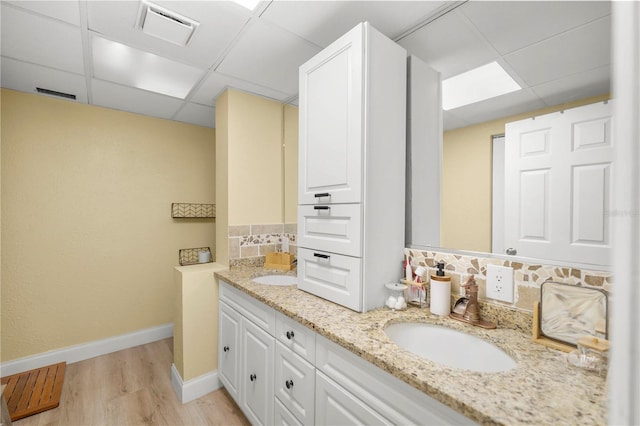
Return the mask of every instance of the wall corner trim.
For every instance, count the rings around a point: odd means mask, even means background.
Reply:
[[[0,375],[3,377],[61,362],[73,363],[129,348],[164,339],[173,336],[173,324],[170,323],[121,335],[51,351],[6,362],[0,364]]]
[[[219,379],[217,370],[212,371],[185,382],[181,378],[180,374],[174,364],[171,365],[171,380],[173,388],[178,398],[183,405],[201,397],[222,387],[222,384]]]

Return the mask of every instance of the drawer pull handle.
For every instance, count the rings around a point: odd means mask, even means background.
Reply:
[[[329,197],[331,197],[331,194],[329,193],[317,193],[313,196],[316,198]]]
[[[292,380],[287,380],[285,383],[287,389],[291,389],[292,388],[294,384]]]
[[[224,352],[228,352],[229,351],[229,347],[228,346],[224,346],[223,350]]]
[[[291,340],[292,338],[293,340],[294,335],[294,331],[287,331],[286,334],[287,339]]]
[[[330,206],[314,206],[314,210],[330,210]]]
[[[258,377],[254,374],[251,374],[250,377],[250,381],[252,381],[252,382],[256,380],[257,378]]]
[[[314,253],[314,257],[318,257],[324,259],[329,259],[330,257],[330,255],[322,254],[318,253]]]

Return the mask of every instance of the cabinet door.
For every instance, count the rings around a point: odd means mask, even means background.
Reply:
[[[345,426],[350,425],[376,425],[391,424],[389,422],[335,382],[317,370],[316,377],[316,425],[341,425]]]
[[[361,202],[362,163],[363,71],[364,26],[360,24],[300,67],[299,146],[299,185],[298,204],[304,204]]]
[[[240,337],[241,317],[237,312],[224,303],[220,301],[219,326],[218,365],[218,370],[220,379],[231,396],[234,400],[238,401],[239,393],[238,389],[239,381],[240,367],[241,341]]]
[[[276,345],[275,358],[276,356],[275,369],[275,395],[290,412],[294,414],[299,421],[304,424],[313,424],[314,420],[314,410],[315,368],[310,364],[278,342]]]
[[[247,320],[242,320],[242,367],[240,388],[241,392],[240,406],[250,422],[255,425],[273,424],[273,414],[274,394],[273,390],[274,382],[274,349],[275,339],[263,330]]]

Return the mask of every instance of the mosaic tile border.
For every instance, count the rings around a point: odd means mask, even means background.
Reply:
[[[237,225],[229,226],[229,256],[230,266],[262,266],[264,263],[264,257],[268,253],[282,250],[282,242],[285,237],[289,239],[289,252],[297,254],[297,224],[252,224],[250,225]]]
[[[434,273],[436,262],[444,262],[446,270],[452,279],[452,298],[460,295],[460,283],[465,281],[469,275],[474,275],[479,287],[479,300],[481,300],[481,309],[493,310],[497,307],[507,308],[532,313],[533,303],[539,299],[540,285],[544,282],[549,280],[568,284],[600,288],[610,292],[613,281],[613,273],[605,271],[591,270],[540,264],[518,262],[492,258],[471,256],[443,252],[427,251],[406,248],[404,254],[414,268],[418,266],[426,266],[429,274]],[[514,300],[512,304],[486,299],[486,268],[488,264],[512,267],[514,271]]]

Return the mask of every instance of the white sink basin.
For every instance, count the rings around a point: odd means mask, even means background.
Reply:
[[[504,351],[491,343],[477,337],[455,330],[441,326],[421,323],[398,323],[390,325],[384,330],[388,337],[400,347],[426,359],[454,368],[483,372],[498,372],[511,370],[517,366],[516,362]]]
[[[260,284],[275,286],[289,286],[297,284],[297,276],[281,275],[268,275],[264,276],[257,277],[252,279],[253,282]]]

